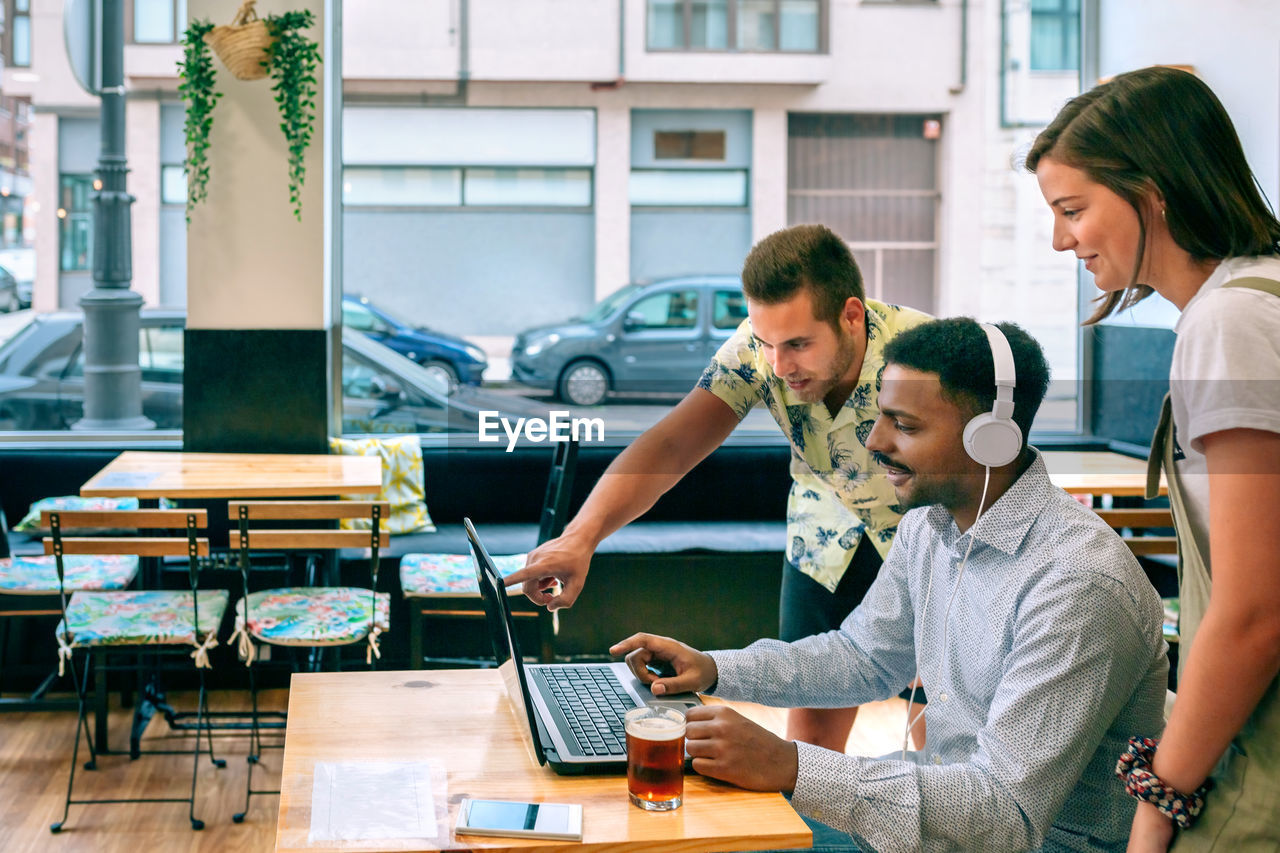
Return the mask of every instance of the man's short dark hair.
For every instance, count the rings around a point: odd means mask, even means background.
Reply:
[[[789,300],[806,286],[812,294],[816,319],[835,324],[850,296],[866,301],[861,273],[846,242],[824,225],[809,224],[793,226],[773,233],[756,244],[745,260],[742,276],[744,291],[748,298],[764,304],[775,304]]]
[[[892,339],[885,347],[885,362],[919,371],[938,375],[945,396],[972,417],[992,409],[996,392],[993,360],[989,340],[978,322],[971,318],[961,317],[934,320],[909,329]],[[1040,344],[1017,324],[997,323],[1011,347],[1015,368],[1014,410],[1013,419],[1022,430],[1024,447],[1037,411],[1048,389],[1050,371]]]

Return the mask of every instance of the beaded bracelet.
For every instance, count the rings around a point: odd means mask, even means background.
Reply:
[[[1205,795],[1214,785],[1210,778],[1193,793],[1189,795],[1181,793],[1155,775],[1150,768],[1158,742],[1158,738],[1141,738],[1133,737],[1128,740],[1129,749],[1118,759],[1115,774],[1124,781],[1127,793],[1139,800],[1153,804],[1163,814],[1173,820],[1180,829],[1188,829],[1193,825],[1204,807]]]

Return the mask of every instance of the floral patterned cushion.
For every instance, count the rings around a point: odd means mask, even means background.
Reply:
[[[13,527],[13,531],[25,533],[33,536],[49,534],[49,529],[41,526],[41,510],[74,510],[97,511],[134,510],[139,509],[139,499],[135,497],[82,497],[73,495],[42,498],[32,503],[26,516]],[[163,508],[168,508],[174,505],[169,501],[162,498],[159,505]],[[87,529],[77,529],[80,536],[87,533]]]
[[[199,639],[193,624],[191,592],[163,591],[79,592],[72,596],[67,608],[67,623],[70,627],[71,645],[76,647],[97,646],[183,644],[199,645],[203,637],[217,632],[229,602],[229,593],[225,590],[201,590],[198,595],[199,613]],[[56,632],[62,637],[64,627],[60,623]]]
[[[436,529],[427,509],[423,481],[423,459],[420,441],[417,434],[385,438],[350,439],[330,438],[330,450],[340,455],[375,456],[382,458],[382,489],[377,498],[390,504],[390,514],[379,522],[382,531],[392,534],[415,532],[431,532]],[[341,522],[342,529],[369,529],[372,521],[360,519],[348,519]],[[367,495],[352,498],[367,500]]]
[[[308,646],[353,644],[366,638],[369,626],[370,590],[345,587],[295,587],[252,592],[248,597],[249,631],[255,639],[275,645],[291,645]],[[381,632],[389,629],[390,594],[378,592],[376,626]],[[244,625],[245,599],[237,603],[236,630],[241,631]]]
[[[1166,641],[1171,644],[1179,642],[1180,599],[1176,597],[1162,599],[1164,615],[1163,622],[1163,634]]]
[[[139,560],[138,556],[96,556],[66,555],[64,559],[64,584],[67,591],[92,590],[122,590],[130,585],[138,570]],[[54,556],[30,556],[0,559],[0,594],[29,595],[42,595],[55,594],[59,591]]]
[[[470,554],[451,554],[419,553],[405,555],[400,561],[400,576],[402,589],[406,597],[419,597],[441,595],[479,595],[474,559]],[[527,554],[492,557],[496,567],[502,576],[507,576],[524,567]]]

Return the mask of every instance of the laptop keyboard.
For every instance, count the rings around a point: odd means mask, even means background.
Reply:
[[[568,727],[573,733],[583,753],[596,756],[625,756],[625,729],[624,716],[627,710],[637,706],[635,700],[625,691],[607,666],[555,666],[534,670],[535,675],[541,677],[550,695],[554,697],[564,713]]]

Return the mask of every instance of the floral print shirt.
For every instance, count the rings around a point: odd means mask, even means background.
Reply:
[[[749,319],[721,346],[697,384],[730,405],[741,421],[758,402],[766,405],[792,445],[791,486],[787,509],[788,561],[833,593],[863,535],[867,534],[882,557],[886,557],[902,513],[892,488],[864,444],[879,413],[878,395],[884,364],[884,346],[894,335],[932,319],[920,311],[867,299],[865,312],[868,341],[857,386],[833,419],[824,402],[802,402],[770,368],[763,351],[753,336]]]

